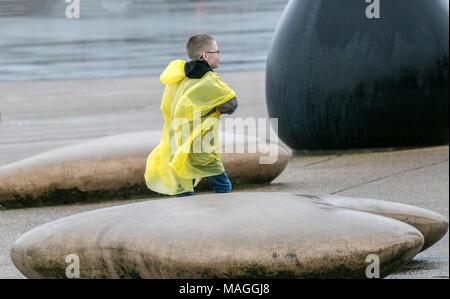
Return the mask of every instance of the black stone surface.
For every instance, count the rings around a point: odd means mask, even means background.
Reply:
[[[280,138],[293,149],[336,149],[447,144],[449,112],[448,100],[449,86],[448,77],[449,23],[448,0],[409,0],[381,1],[380,19],[370,19],[366,17],[366,8],[370,5],[362,0],[292,0],[288,4],[276,31],[268,57],[266,73],[266,86],[267,104],[270,117],[278,119],[278,133]]]

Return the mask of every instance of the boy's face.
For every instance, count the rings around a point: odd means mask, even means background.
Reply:
[[[220,55],[218,46],[216,41],[214,41],[212,47],[206,51],[205,52],[204,56],[204,60],[208,62],[208,63],[212,69],[216,69],[219,67],[220,61]]]

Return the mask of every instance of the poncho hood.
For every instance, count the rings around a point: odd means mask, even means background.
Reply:
[[[180,81],[186,77],[184,69],[186,62],[187,61],[181,60],[174,60],[169,64],[163,72],[160,77],[160,81],[165,85],[174,84]]]
[[[200,79],[208,72],[213,72],[213,70],[207,62],[202,60],[199,60],[195,61],[191,61],[185,64],[185,73],[188,78],[195,79]]]

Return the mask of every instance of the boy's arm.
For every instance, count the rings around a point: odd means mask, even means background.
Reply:
[[[236,98],[234,98],[221,105],[217,106],[217,109],[223,113],[227,114],[231,114],[234,113],[237,108],[238,104],[238,102]]]
[[[213,108],[213,109],[201,117],[201,118],[205,118],[218,110],[222,112],[220,113],[230,114],[234,113],[237,108],[238,104],[238,102],[236,98],[234,98],[230,100],[223,104]]]

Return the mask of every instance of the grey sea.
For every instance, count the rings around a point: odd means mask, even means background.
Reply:
[[[210,34],[216,38],[222,53],[221,72],[263,70],[271,39],[279,19],[288,0],[111,0],[79,0],[79,18],[70,18],[74,12],[64,0],[0,0],[0,82],[13,81],[60,80],[84,78],[127,77],[158,75],[171,59],[187,59],[185,52],[185,43],[190,34],[201,32]]]

